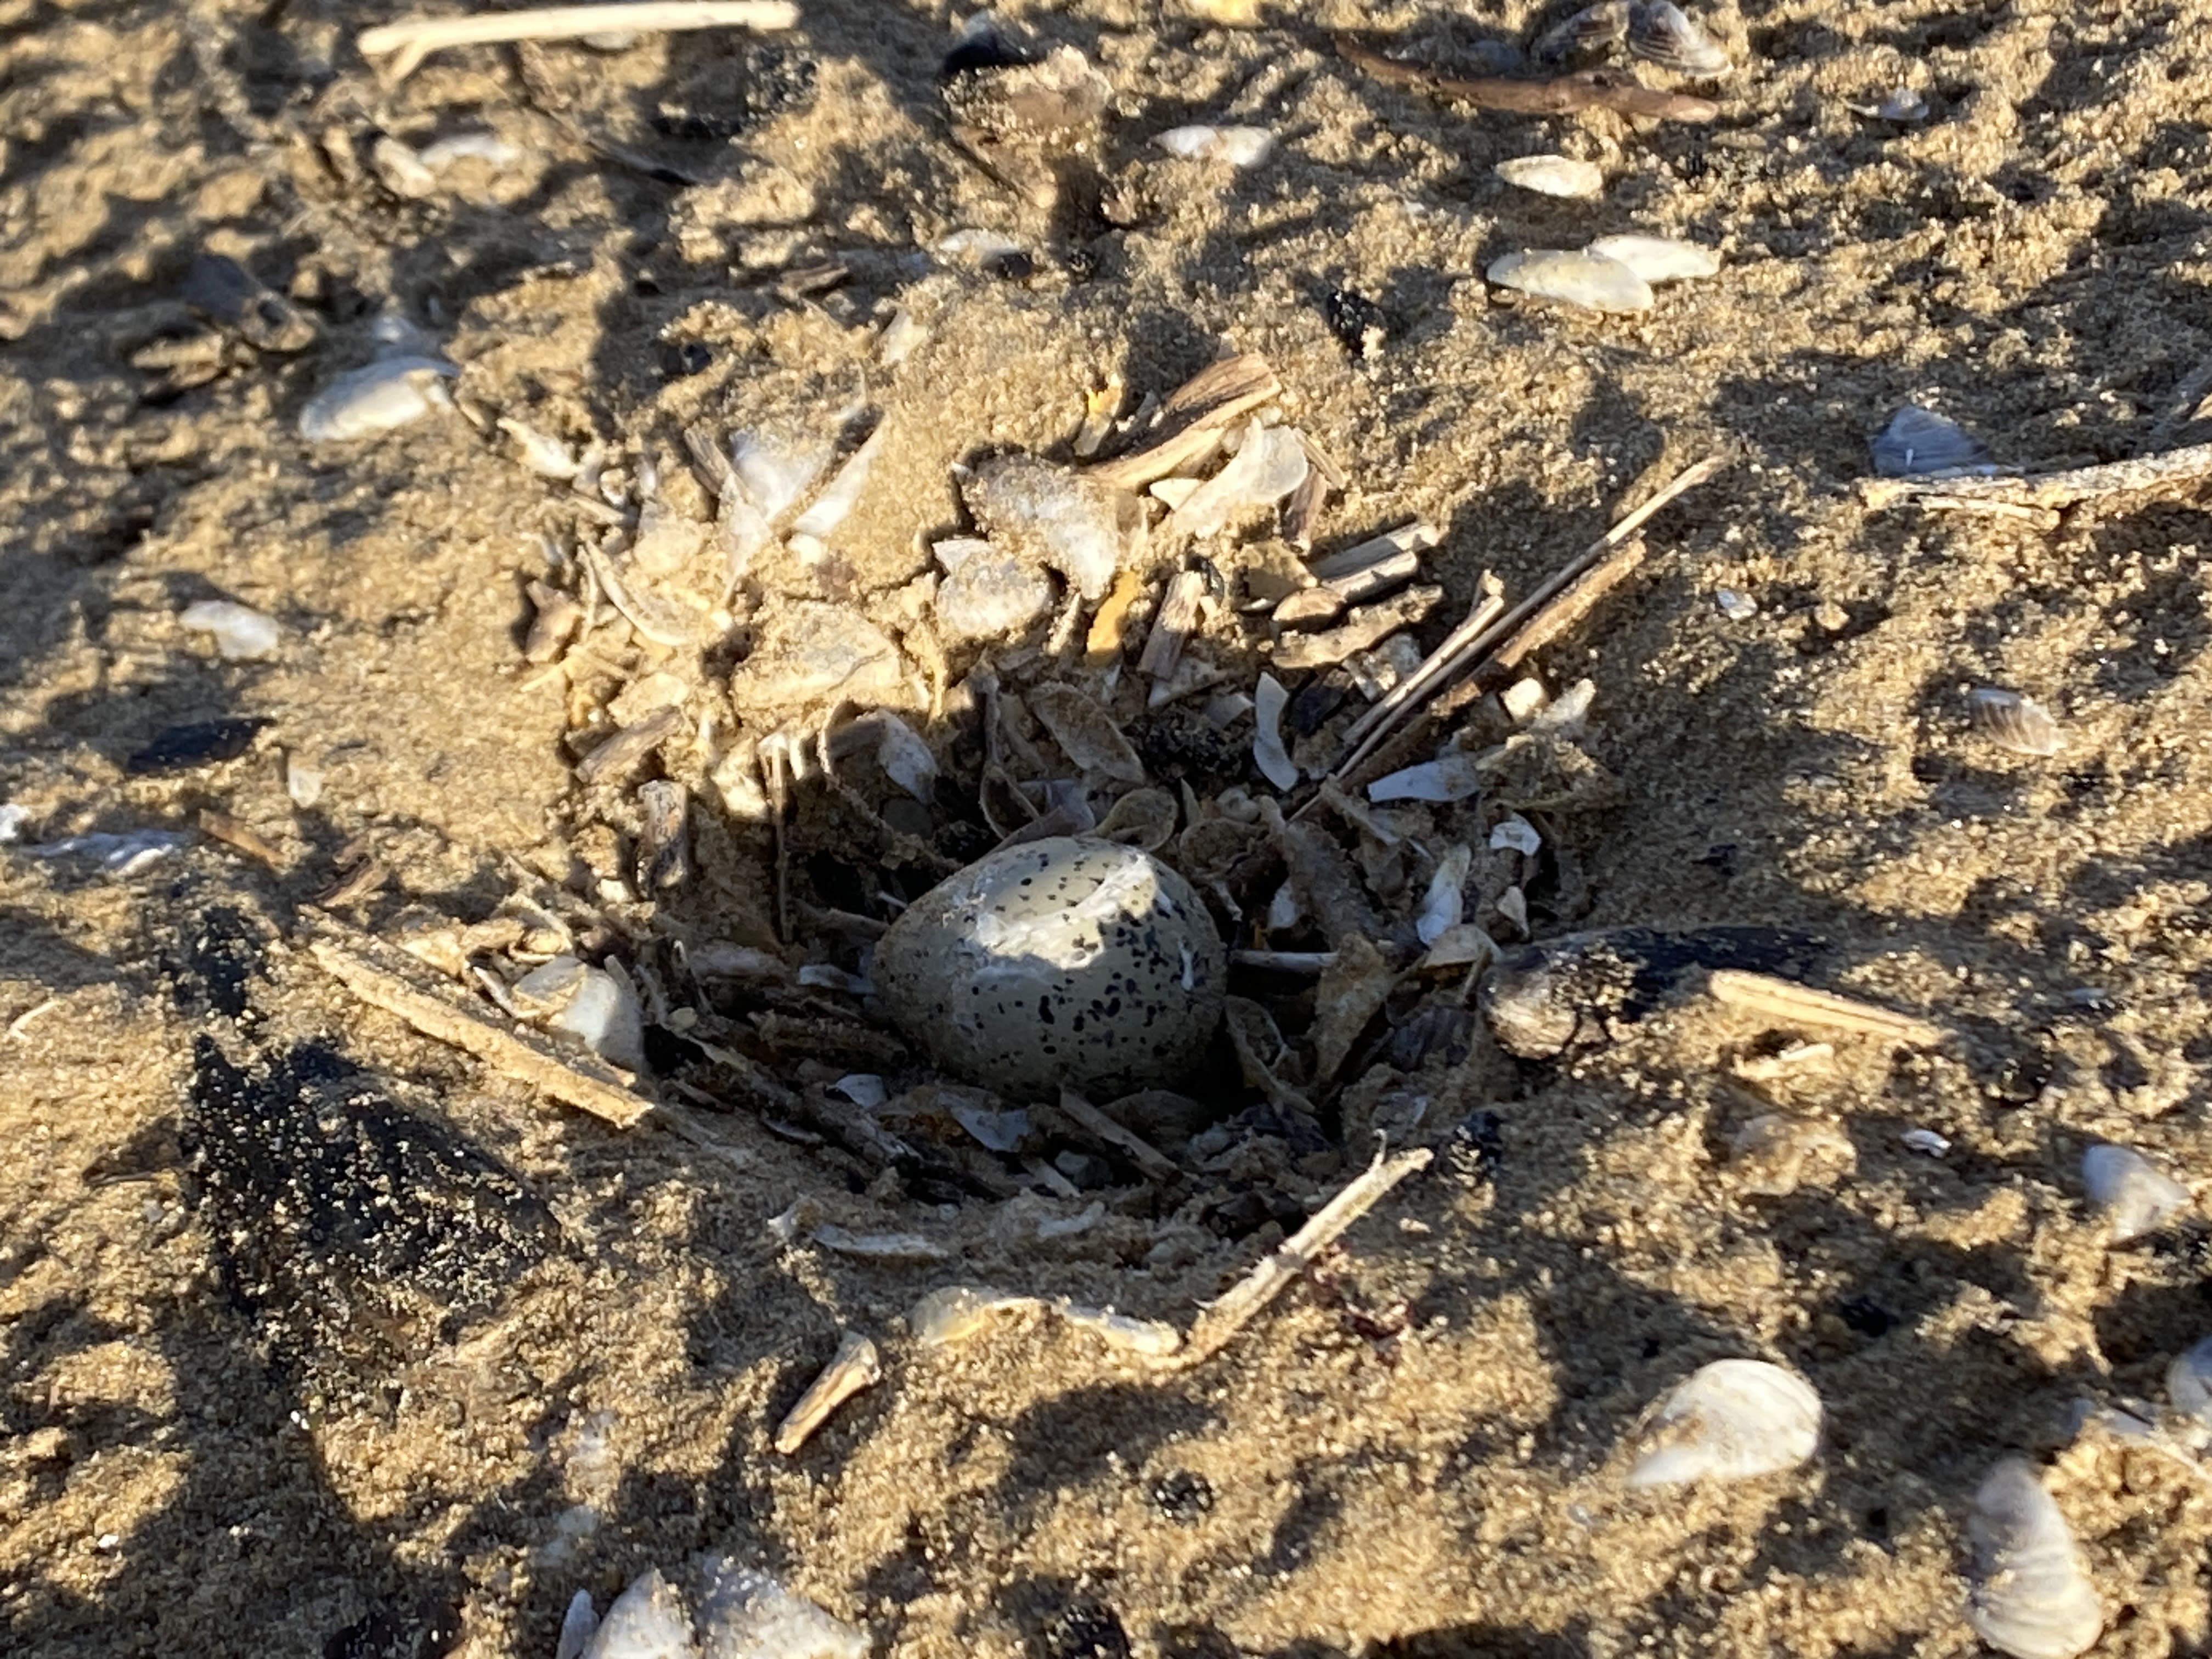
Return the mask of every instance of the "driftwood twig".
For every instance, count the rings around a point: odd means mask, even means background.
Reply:
[[[453,46],[506,43],[520,40],[575,39],[595,34],[679,31],[733,27],[772,31],[792,27],[799,21],[799,7],[787,0],[612,0],[607,3],[481,14],[459,17],[413,16],[362,31],[356,43],[364,58],[398,54],[384,72],[393,82],[405,77],[430,52]]]
[[[2053,509],[2106,496],[2136,492],[2212,477],[2212,442],[2124,460],[2037,475],[1995,477],[1945,476],[1867,479],[1859,485],[1860,498],[1868,507],[1877,509],[1907,501],[1962,509],[1999,506]]]
[[[1769,1018],[1796,1021],[1917,1046],[1938,1044],[1952,1034],[1946,1027],[1864,1001],[1827,993],[1773,975],[1740,969],[1723,969],[1711,971],[1705,988],[1716,1002]]]
[[[1712,100],[1650,88],[1616,70],[1592,70],[1549,80],[1524,80],[1504,77],[1452,78],[1427,67],[1397,62],[1340,37],[1335,43],[1340,56],[1381,80],[1465,100],[1483,108],[1533,114],[1560,114],[1589,108],[1603,108],[1626,114],[1691,123],[1709,123],[1717,117],[1720,106]]]

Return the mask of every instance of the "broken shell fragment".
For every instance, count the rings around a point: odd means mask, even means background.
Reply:
[[[1463,843],[1453,846],[1438,864],[1430,883],[1416,924],[1417,935],[1424,946],[1432,945],[1449,930],[1462,921],[1463,889],[1472,868],[1473,850]]]
[[[1013,454],[983,463],[962,483],[962,496],[992,542],[1024,560],[1060,572],[1085,599],[1095,600],[1105,594],[1117,570],[1130,559],[1142,537],[1143,514],[1133,495],[1032,457]]]
[[[1099,1338],[1111,1347],[1156,1358],[1174,1353],[1182,1346],[1182,1335],[1175,1327],[1163,1322],[1146,1320],[1118,1312],[1109,1308],[1094,1308],[1061,1299],[1051,1304],[1066,1322]]]
[[[1994,1468],[1975,1492],[1966,1529],[1972,1565],[1967,1619],[1980,1639],[2014,1659],[2072,1659],[2095,1644],[2103,1626],[2102,1611],[2064,1517],[2025,1459],[2008,1456]]]
[[[867,1659],[872,1645],[864,1632],[835,1618],[815,1602],[792,1591],[766,1572],[738,1566],[724,1558],[714,1558],[703,1567],[696,1610],[700,1659]]]
[[[1105,1097],[1173,1082],[1197,1059],[1220,1019],[1226,957],[1210,917],[1185,879],[1146,853],[1113,842],[1057,836],[1007,848],[968,866],[912,903],[876,945],[873,975],[891,1018],[950,1072],[1015,1102],[1055,1096],[1063,1086]]]
[[[787,1456],[795,1453],[845,1401],[881,1379],[882,1369],[875,1344],[865,1336],[847,1332],[831,1361],[800,1397],[777,1428],[773,1442],[775,1450]]]
[[[646,1571],[618,1596],[583,1648],[581,1659],[688,1659],[693,1652],[690,1620],[680,1597],[655,1569]]]
[[[1176,127],[1157,136],[1152,143],[1177,159],[1225,163],[1238,169],[1260,164],[1273,153],[1274,135],[1266,128],[1249,125],[1214,126],[1195,125]]]
[[[1601,54],[1625,41],[1629,27],[1630,9],[1626,0],[1603,0],[1577,10],[1537,38],[1530,53],[1539,63],[1566,63]]]
[[[1482,771],[1477,757],[1462,750],[1449,750],[1432,760],[1389,775],[1369,784],[1366,793],[1370,801],[1376,804],[1396,800],[1416,800],[1439,803],[1461,801],[1479,793]]]
[[[1589,243],[1586,252],[1621,263],[1648,283],[1702,278],[1715,275],[1721,268],[1721,256],[1713,250],[1668,237],[1636,234],[1623,234],[1600,237]]]
[[[1109,713],[1091,698],[1066,684],[1052,684],[1036,687],[1028,696],[1028,707],[1059,746],[1079,768],[1124,783],[1142,784],[1146,777],[1140,758]]]
[[[1793,1468],[1810,1459],[1817,1449],[1821,1421],[1821,1403],[1810,1384],[1794,1373],[1766,1362],[1730,1358],[1705,1365],[1664,1396],[1645,1426],[1647,1445],[1628,1474],[1627,1486],[1641,1488],[1706,1480],[1728,1483]]]
[[[273,655],[278,646],[281,631],[276,620],[250,607],[230,601],[198,601],[179,613],[178,621],[185,629],[212,634],[219,654],[226,660],[253,660]]]
[[[371,435],[407,424],[451,402],[440,382],[459,374],[454,365],[441,359],[419,356],[400,356],[383,359],[339,375],[303,407],[298,420],[299,434],[312,442],[337,441]]]
[[[1049,577],[1034,566],[981,538],[960,538],[937,543],[934,551],[948,574],[938,586],[933,604],[939,625],[953,642],[1017,636],[1052,608],[1053,586]]]
[[[1164,534],[1201,538],[1214,535],[1253,510],[1270,506],[1294,491],[1305,478],[1310,464],[1304,441],[1296,430],[1285,427],[1266,428],[1255,417],[1246,425],[1241,445],[1227,464],[1176,506],[1164,526]]]
[[[1596,198],[1604,190],[1604,174],[1596,165],[1552,153],[1510,159],[1498,163],[1492,171],[1509,185],[1553,197],[1571,199]]]
[[[1726,52],[1715,44],[1700,27],[1668,0],[1650,0],[1632,9],[1626,41],[1632,54],[1684,75],[1701,79],[1716,79],[1729,73],[1733,66]]]
[[[1356,611],[1341,624],[1322,633],[1288,635],[1276,643],[1274,664],[1290,672],[1332,665],[1373,648],[1403,629],[1425,618],[1443,600],[1443,588],[1424,584]]]
[[[1484,274],[1491,283],[1602,313],[1633,313],[1650,309],[1655,301],[1649,283],[1621,262],[1591,252],[1575,251],[1528,251],[1504,256],[1492,263]]]
[[[1998,746],[2015,753],[2040,757],[2054,756],[2064,747],[2065,737],[2055,719],[2039,704],[2014,692],[1999,688],[1985,687],[1974,689],[1968,700],[1974,729]]]
[[[1984,446],[1954,422],[1919,406],[1907,405],[1899,410],[1882,432],[1871,441],[1875,472],[1884,477],[1932,477],[1984,468],[1990,459]]]
[[[2190,1191],[2134,1149],[2101,1143],[2086,1149],[2081,1162],[2083,1182],[2091,1202],[2106,1213],[2111,1242],[2118,1245],[2155,1232],[2191,1204]]]
[[[1041,1299],[975,1285],[956,1285],[932,1291],[921,1297],[907,1316],[909,1331],[915,1342],[924,1348],[953,1345],[974,1335],[998,1315],[1044,1306]]]
[[[1255,722],[1254,759],[1261,772],[1275,788],[1286,791],[1297,785],[1301,769],[1291,761],[1281,736],[1281,720],[1289,701],[1287,690],[1270,673],[1261,673],[1255,695]]]
[[[741,708],[789,707],[841,696],[866,705],[900,701],[904,665],[896,647],[883,631],[849,608],[805,600],[774,611],[752,654],[730,672],[731,696]]]
[[[1175,834],[1178,809],[1174,798],[1164,790],[1148,787],[1133,790],[1119,799],[1092,833],[1099,839],[1115,842],[1151,853],[1158,851]]]

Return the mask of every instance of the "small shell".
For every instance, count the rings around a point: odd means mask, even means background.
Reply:
[[[1066,1322],[1101,1339],[1111,1347],[1150,1357],[1161,1357],[1174,1353],[1182,1346],[1182,1334],[1176,1328],[1162,1322],[1144,1320],[1109,1309],[1094,1308],[1061,1299],[1052,1304]]]
[[[815,1243],[836,1254],[855,1260],[902,1264],[930,1262],[946,1259],[950,1253],[941,1245],[921,1235],[896,1232],[863,1234],[831,1224],[823,1224],[815,1228],[811,1237]]]
[[[1003,639],[1020,634],[1050,610],[1054,596],[1050,577],[1033,566],[980,538],[960,538],[936,544],[936,555],[949,574],[938,586],[933,602],[937,623],[951,642]]]
[[[647,1570],[617,1597],[583,1650],[583,1659],[687,1659],[692,1653],[690,1620],[680,1598],[656,1570]]]
[[[1178,159],[1224,163],[1238,169],[1258,165],[1272,155],[1275,141],[1273,134],[1266,128],[1249,125],[1214,126],[1198,125],[1176,127],[1157,136],[1152,143]]]
[[[218,653],[225,660],[252,660],[275,654],[282,631],[276,620],[250,607],[230,601],[198,601],[179,613],[179,624],[188,629],[213,634]]]
[[[1591,199],[1603,194],[1604,173],[1595,164],[1551,153],[1510,159],[1497,164],[1493,170],[1508,185],[1538,193],[1567,199]]]
[[[1629,27],[1630,9],[1626,0],[1601,0],[1574,13],[1538,37],[1531,49],[1531,55],[1541,63],[1563,63],[1601,54],[1626,40]]]
[[[958,1285],[932,1291],[920,1299],[908,1315],[908,1329],[917,1345],[925,1348],[956,1344],[976,1334],[997,1315],[1043,1305],[1038,1298],[1004,1291],[983,1285]]]
[[[1632,54],[1682,74],[1701,79],[1715,79],[1730,73],[1731,60],[1701,28],[1669,0],[1651,0],[1632,10],[1626,40]]]
[[[1926,118],[1929,109],[1925,98],[1914,88],[1901,85],[1890,90],[1877,105],[1846,105],[1852,112],[1869,118],[1882,119],[1902,124],[1917,123]]]
[[[300,435],[312,442],[345,441],[390,430],[409,423],[449,403],[438,380],[459,374],[454,365],[441,359],[416,356],[387,357],[338,376],[304,406],[297,421]]]
[[[1810,1459],[1817,1449],[1821,1422],[1821,1403],[1811,1385],[1792,1372],[1766,1362],[1729,1358],[1708,1364],[1676,1386],[1660,1403],[1644,1427],[1650,1443],[1627,1474],[1627,1486],[1640,1488],[1702,1480],[1735,1481],[1795,1468]]]
[[[1620,262],[1649,283],[1708,277],[1718,272],[1723,264],[1719,254],[1713,250],[1672,238],[1638,234],[1622,234],[1600,237],[1589,244],[1587,252]]]
[[[738,1566],[724,1558],[714,1558],[702,1569],[697,1613],[700,1659],[867,1659],[872,1645],[866,1633],[832,1616],[816,1603],[793,1592],[767,1573]]]
[[[1492,830],[1487,845],[1492,850],[1512,850],[1533,857],[1541,850],[1541,836],[1533,825],[1517,813],[1507,814]]]
[[[1953,421],[1917,405],[1907,405],[1899,410],[1881,434],[1871,441],[1875,472],[1886,477],[1923,477],[1981,469],[1989,465],[1989,454],[1981,443]]]
[[[1465,843],[1454,845],[1440,861],[1431,881],[1417,919],[1416,933],[1424,946],[1433,945],[1446,932],[1462,922],[1463,888],[1472,868],[1473,852]]]
[[[1269,506],[1294,491],[1306,477],[1310,463],[1302,436],[1292,428],[1264,428],[1256,418],[1248,423],[1238,451],[1217,475],[1206,481],[1172,512],[1163,528],[1164,535],[1200,538],[1214,535],[1253,510]]]
[[[1314,562],[1309,568],[1310,574],[1346,604],[1358,604],[1419,574],[1421,552],[1437,544],[1438,532],[1433,526],[1417,520]]]
[[[2011,1456],[2000,1462],[1976,1490],[1967,1524],[1967,1538],[1973,1561],[1967,1620],[1981,1639],[2014,1659],[2072,1659],[2095,1644],[2103,1626],[2102,1611],[2063,1516],[2026,1460]]]
[[[866,441],[845,461],[821,494],[792,525],[793,536],[825,539],[842,524],[860,496],[889,428],[887,423],[879,423]]]
[[[597,1629],[599,1623],[589,1590],[579,1589],[573,1596],[564,1615],[556,1644],[555,1659],[581,1659]]]
[[[2082,1156],[2082,1177],[2090,1200],[2107,1214],[2111,1242],[2120,1244],[2157,1231],[2191,1203],[2190,1191],[2133,1149],[2106,1144],[2091,1146]]]
[[[1174,836],[1178,810],[1175,799],[1164,790],[1148,787],[1133,790],[1121,798],[1092,832],[1099,839],[1116,842],[1149,852],[1157,852]]]
[[[1134,497],[1054,465],[1024,455],[1009,455],[982,464],[962,484],[963,498],[988,536],[997,544],[1024,560],[1055,569],[1085,599],[1095,601],[1105,593],[1119,568],[1129,561],[1143,533],[1143,514]]]
[[[2000,747],[2019,754],[2045,757],[2057,754],[2064,746],[2065,738],[2055,719],[2039,704],[2014,692],[1999,688],[1982,687],[1972,691],[1968,702],[1975,730]]]
[[[2168,1401],[2174,1409],[2212,1427],[2212,1337],[2196,1343],[2171,1363],[2165,1376]]]
[[[768,520],[774,521],[804,497],[827,468],[835,453],[835,442],[825,438],[791,439],[763,433],[739,433],[731,440],[732,470],[737,484],[745,501]]]
[[[1441,803],[1460,801],[1474,796],[1480,788],[1481,774],[1477,757],[1464,751],[1449,750],[1435,759],[1379,778],[1367,787],[1368,799],[1376,803],[1396,800],[1418,800]]]
[[[1288,635],[1277,642],[1273,658],[1274,665],[1293,672],[1331,665],[1371,649],[1401,629],[1425,618],[1442,600],[1444,591],[1441,586],[1423,584],[1354,611],[1342,624],[1322,633]]]
[[[1164,682],[1173,675],[1188,639],[1198,625],[1206,583],[1202,572],[1184,569],[1170,580],[1139,660],[1139,671]]]
[[[1649,284],[1627,266],[1614,259],[1580,251],[1529,251],[1504,255],[1492,263],[1484,274],[1491,283],[1604,313],[1633,313],[1650,309],[1655,300]]]
[[[1139,785],[1146,781],[1145,769],[1135,750],[1109,713],[1091,698],[1066,684],[1050,684],[1038,686],[1029,694],[1029,707],[1058,745],[1079,768],[1123,782]]]
[[[730,672],[732,700],[742,709],[793,706],[841,696],[866,705],[896,700],[903,683],[903,663],[896,644],[879,629],[848,607],[808,601],[795,603],[774,611],[751,655]]]
[[[1282,717],[1289,701],[1285,689],[1270,673],[1261,674],[1255,692],[1254,758],[1261,773],[1276,789],[1286,791],[1297,786],[1301,774],[1285,747],[1280,729]]]

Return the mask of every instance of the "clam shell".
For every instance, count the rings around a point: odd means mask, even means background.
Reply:
[[[1981,468],[1989,465],[1990,456],[1981,443],[1953,421],[1917,405],[1901,407],[1871,446],[1876,473],[1887,477],[1923,477]]]
[[[1702,278],[1717,274],[1723,260],[1716,251],[1673,238],[1638,234],[1622,234],[1600,237],[1589,244],[1587,252],[1622,263],[1648,283]]]
[[[1157,852],[1174,836],[1178,810],[1174,798],[1164,790],[1148,787],[1133,790],[1118,799],[1093,832],[1099,839],[1115,842],[1148,852]]]
[[[1494,284],[1603,313],[1631,313],[1649,310],[1655,301],[1649,283],[1618,260],[1581,251],[1525,251],[1500,257],[1486,270],[1486,279]]]
[[[2041,757],[2051,757],[2064,747],[2065,735],[2049,712],[2033,701],[2008,690],[1984,686],[1972,691],[1968,700],[1975,730],[1997,745],[2013,752]]]
[[[1594,164],[1552,153],[1510,159],[1497,164],[1493,172],[1508,185],[1534,192],[1567,199],[1590,199],[1601,195],[1604,186],[1604,173]]]
[[[2103,1613],[2063,1515],[2025,1459],[2008,1457],[1993,1468],[1975,1492],[1966,1529],[1973,1564],[1967,1618],[1980,1639],[2014,1659],[2070,1659],[2094,1644],[2102,1629]]]
[[[1647,1447],[1628,1473],[1627,1486],[1640,1488],[1705,1480],[1729,1482],[1790,1469],[1808,1461],[1817,1449],[1822,1415],[1819,1395],[1802,1377],[1762,1360],[1728,1359],[1708,1364],[1668,1393],[1646,1422]]]
[[[2173,1408],[2212,1426],[2212,1338],[2203,1339],[2172,1360],[2165,1376],[2168,1401]]]
[[[1632,9],[1626,37],[1629,50],[1634,55],[1682,74],[1702,79],[1714,79],[1729,73],[1732,62],[1700,27],[1668,0],[1652,0]]]
[[[935,555],[948,574],[939,585],[933,603],[940,630],[954,643],[981,639],[996,640],[1019,634],[1051,609],[1053,586],[1047,574],[980,538],[957,538],[935,544]]]
[[[2133,1149],[2100,1143],[2085,1150],[2081,1165],[2084,1185],[2091,1201],[2107,1214],[2112,1243],[2123,1243],[2159,1231],[2166,1223],[2191,1205],[2190,1191]]]
[[[339,375],[303,407],[297,423],[301,436],[313,442],[343,441],[390,430],[417,420],[446,400],[441,387],[434,392],[439,378],[458,374],[456,366],[441,359],[419,356],[398,356],[381,360]]]

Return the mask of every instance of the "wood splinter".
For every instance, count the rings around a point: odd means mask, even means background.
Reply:
[[[1491,76],[1464,78],[1449,77],[1425,66],[1400,63],[1340,37],[1335,42],[1339,55],[1380,80],[1468,101],[1482,108],[1550,116],[1595,107],[1621,113],[1696,124],[1710,123],[1717,117],[1720,106],[1712,100],[1650,88],[1617,71],[1592,70],[1549,80],[1526,80]]]
[[[847,1332],[833,1358],[780,1424],[772,1440],[775,1451],[787,1456],[797,1452],[845,1401],[880,1380],[882,1371],[878,1351],[871,1339]]]
[[[580,38],[595,34],[672,32],[721,27],[775,31],[795,27],[799,16],[798,7],[786,0],[611,0],[607,3],[501,12],[461,17],[410,17],[362,31],[356,46],[366,58],[396,53],[383,72],[391,82],[404,79],[431,52],[448,46]]]
[[[1861,1000],[1820,991],[1786,979],[1747,970],[1724,969],[1711,971],[1705,988],[1717,1002],[1773,1018],[1800,1022],[1917,1046],[1934,1045],[1952,1035],[1946,1027]]]

